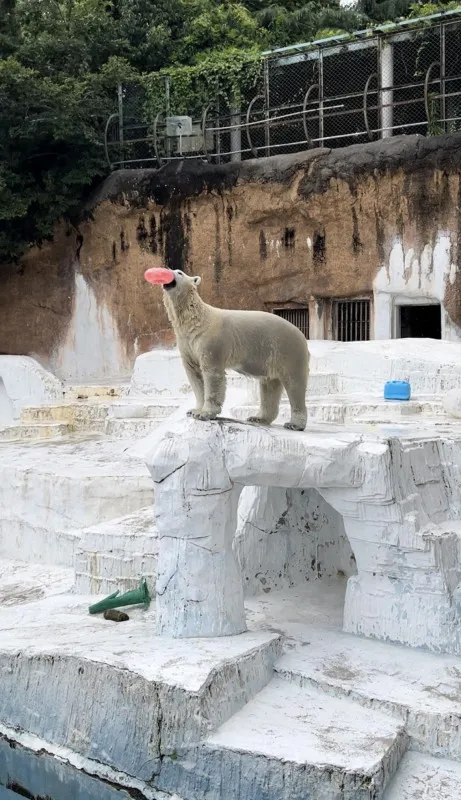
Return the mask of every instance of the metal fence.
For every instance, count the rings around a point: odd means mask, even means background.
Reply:
[[[107,120],[105,139],[106,155],[111,168],[153,166],[175,159],[198,158],[217,163],[299,151],[318,146],[337,147],[402,134],[417,133],[428,136],[461,131],[461,11],[403,23],[388,31],[383,27],[271,52],[263,55],[259,73],[239,104],[232,108],[224,107],[218,88],[203,109],[189,108],[189,115],[177,114],[170,78],[163,76],[158,81],[158,100],[162,110],[153,117],[149,114],[145,87],[139,83],[119,87],[118,112]]]

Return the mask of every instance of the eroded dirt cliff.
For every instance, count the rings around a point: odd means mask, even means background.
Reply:
[[[443,231],[450,232],[453,263],[458,263],[461,251],[461,135],[437,138],[403,137],[336,150],[319,149],[297,154],[223,166],[189,162],[170,164],[159,170],[120,171],[112,174],[94,196],[85,211],[86,220],[76,228],[64,222],[56,228],[54,241],[32,249],[17,265],[0,267],[0,353],[36,353],[45,364],[64,346],[75,303],[75,275],[80,273],[105,315],[105,326],[109,315],[126,362],[155,345],[172,343],[171,331],[162,306],[161,293],[143,282],[145,268],[163,264],[203,276],[202,294],[207,301],[224,307],[269,309],[286,305],[306,304],[310,298],[341,297],[371,294],[377,270],[388,264],[395,237],[400,236],[405,249],[418,254]],[[454,322],[461,325],[460,270],[445,293],[445,308]]]

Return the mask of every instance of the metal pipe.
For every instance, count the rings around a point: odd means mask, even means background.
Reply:
[[[303,125],[307,144],[310,144],[310,138],[307,126],[307,121],[306,116],[308,112],[307,107],[308,101],[309,103],[310,94],[315,90],[319,91],[319,84],[312,84],[308,89],[305,95],[303,106]],[[314,112],[314,109],[310,110]]]
[[[363,109],[364,123],[367,131],[368,137],[370,141],[374,138],[370,130],[368,116],[368,98],[369,88],[370,84],[373,79],[377,79],[377,73],[372,73],[368,78],[365,85],[363,96]]]
[[[418,25],[423,26],[428,21],[437,19],[441,20],[454,15],[460,15],[460,8],[446,10],[422,17],[408,19],[394,23],[388,23],[381,25],[359,30],[351,33],[347,33],[312,41],[261,52],[262,57],[269,57],[279,53],[293,51],[301,51],[311,47],[318,47],[330,41],[331,42],[350,40],[356,37],[371,37],[376,33],[385,32],[411,25]]]
[[[121,164],[123,167],[124,142],[123,119],[123,88],[122,84],[118,84],[118,105],[119,127],[119,139],[121,156],[122,156]]]

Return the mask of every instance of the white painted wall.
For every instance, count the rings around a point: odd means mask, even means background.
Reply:
[[[64,381],[76,382],[115,379],[127,376],[131,373],[132,363],[120,338],[116,322],[106,305],[99,303],[92,289],[81,274],[76,271],[73,313],[65,341],[59,345],[48,361],[49,368]]]
[[[442,339],[450,341],[461,341],[461,331],[451,320],[443,308],[446,285],[453,284],[458,268],[451,258],[452,244],[449,232],[441,231],[437,237],[434,245],[428,242],[419,255],[413,248],[405,249],[400,237],[395,238],[388,264],[381,267],[373,283],[374,299],[374,328],[373,335],[375,339],[390,339],[396,336],[396,306],[403,304],[422,303],[440,303],[442,307]]]

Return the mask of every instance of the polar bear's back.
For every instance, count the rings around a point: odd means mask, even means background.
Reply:
[[[290,373],[307,365],[309,355],[305,337],[301,331],[289,322],[272,313],[260,311],[233,311],[222,310],[222,325],[221,334],[229,347],[228,351],[227,366],[249,375],[280,377],[285,371]]]

